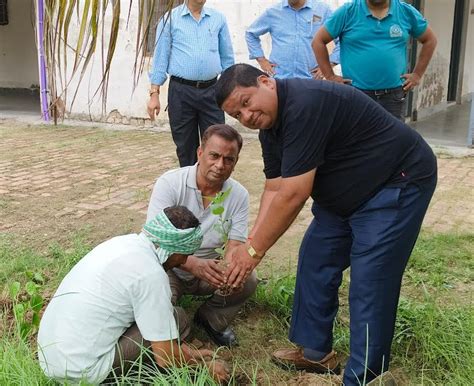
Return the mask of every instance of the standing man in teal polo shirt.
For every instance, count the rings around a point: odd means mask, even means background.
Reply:
[[[355,0],[341,6],[317,33],[313,41],[312,46],[321,70],[326,79],[340,83],[349,83],[363,91],[396,117],[402,120],[406,93],[418,85],[431,59],[437,43],[436,36],[422,15],[414,7],[399,0]],[[342,77],[335,75],[330,64],[326,44],[336,38],[340,38]],[[423,45],[413,72],[407,71],[407,46],[411,35]]]

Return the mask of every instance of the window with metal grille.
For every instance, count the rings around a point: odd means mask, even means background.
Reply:
[[[7,25],[8,23],[8,17],[7,4],[7,0],[0,0],[0,25]]]

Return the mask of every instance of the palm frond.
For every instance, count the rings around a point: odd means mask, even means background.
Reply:
[[[101,74],[99,83],[90,85],[94,91],[91,100],[100,95],[103,113],[106,113],[107,94],[109,78],[118,40],[122,31],[120,22],[122,10],[121,4],[123,0],[35,0],[44,2],[45,6],[44,35],[45,53],[48,71],[48,80],[52,115],[55,116],[55,106],[60,99],[65,105],[70,85],[74,84],[73,96],[69,108],[73,105],[86,74],[86,72],[96,55],[100,55],[101,65]],[[144,70],[147,57],[146,49],[149,36],[154,29],[157,19],[171,10],[174,6],[183,2],[178,0],[129,0],[129,5],[126,9],[127,15],[127,24],[132,23],[137,24],[137,32],[133,73],[130,77],[135,88]],[[130,20],[133,7],[138,7],[138,20]],[[68,58],[73,58],[72,68],[69,67]],[[99,44],[101,49],[97,50]]]

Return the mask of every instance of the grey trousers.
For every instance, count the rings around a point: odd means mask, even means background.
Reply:
[[[151,349],[151,343],[143,338],[135,322],[133,323],[120,338],[116,345],[114,360],[112,365],[112,369],[108,376],[101,384],[116,384],[116,379],[118,380],[129,372],[132,367],[138,368],[144,365],[149,366],[153,365],[154,361]]]
[[[116,349],[111,372],[103,384],[114,383],[115,377],[119,378],[124,375],[133,367],[137,368],[141,365],[159,367],[155,362],[151,348],[151,343],[143,338],[136,323],[133,323],[120,338],[116,345]],[[175,318],[178,324],[181,319],[183,324],[188,322],[185,311],[179,308],[175,310]],[[190,325],[179,325],[178,327],[189,334],[190,329]]]
[[[241,308],[244,304],[252,295],[255,291],[257,284],[257,277],[255,271],[250,275],[244,285],[241,291],[227,296],[221,296],[214,293],[216,289],[204,280],[200,280],[196,278],[190,281],[181,280],[171,269],[168,273],[172,295],[172,303],[175,307],[180,336],[185,339],[189,333],[191,324],[188,317],[182,308],[175,305],[181,296],[188,294],[202,296],[213,295],[201,305],[197,311],[202,319],[207,320],[211,327],[217,331],[224,331],[234,319]]]

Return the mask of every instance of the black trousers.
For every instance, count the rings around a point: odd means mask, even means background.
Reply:
[[[211,125],[216,124],[225,123],[224,112],[220,110],[215,101],[215,85],[202,89],[180,83],[174,80],[170,80],[168,95],[168,114],[173,140],[177,148],[176,150],[179,161],[180,167],[192,165],[197,162],[197,156],[196,152],[200,142],[200,138],[205,130]]]
[[[405,118],[404,117],[406,102],[406,93],[401,87],[399,88],[390,90],[390,93],[376,95],[375,91],[361,90],[379,104],[383,107],[390,113],[398,119],[404,122]]]

